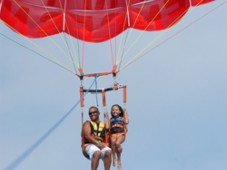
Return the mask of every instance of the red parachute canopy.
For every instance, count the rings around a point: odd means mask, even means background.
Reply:
[[[60,33],[65,32],[81,40],[92,42],[101,42],[112,38],[119,34],[128,28],[131,28],[148,31],[165,29],[170,27],[180,20],[190,7],[191,6],[195,6],[209,2],[213,0],[0,0],[0,19],[4,21],[9,27],[15,31],[28,37],[36,38],[43,37]]]

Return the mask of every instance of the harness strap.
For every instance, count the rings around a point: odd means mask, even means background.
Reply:
[[[106,93],[104,87],[102,90],[102,98],[103,106],[105,109],[106,105]]]
[[[126,104],[127,100],[127,86],[125,84],[123,87],[123,103]]]
[[[120,128],[125,128],[125,125],[117,124],[113,124],[115,125],[111,126],[111,130],[113,128],[119,127]]]
[[[82,85],[80,87],[80,105],[83,109],[84,105],[84,89]]]

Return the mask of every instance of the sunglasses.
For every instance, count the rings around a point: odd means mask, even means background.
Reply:
[[[97,111],[92,111],[94,112],[89,112],[89,115],[96,114],[99,112]]]

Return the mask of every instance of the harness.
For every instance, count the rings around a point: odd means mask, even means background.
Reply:
[[[118,133],[122,133],[125,132],[125,128],[126,128],[123,121],[122,122],[122,117],[118,117],[116,118],[112,117],[110,120],[110,126],[111,124],[110,130],[110,134]]]
[[[101,142],[103,142],[105,138],[105,127],[104,122],[101,122],[97,123],[92,121],[88,121],[90,122],[91,131],[91,135],[97,140]],[[84,140],[84,144],[90,143],[89,142],[89,140],[88,142],[85,138]]]

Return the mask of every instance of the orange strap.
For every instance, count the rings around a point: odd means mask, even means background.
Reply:
[[[120,128],[125,128],[125,125],[117,124],[116,124],[112,126],[111,127],[110,129],[117,127]]]
[[[126,103],[127,101],[127,86],[125,86],[127,85],[123,86],[123,103]]]
[[[106,94],[105,96],[106,93],[104,87],[102,90],[102,97],[103,107],[106,107]]]
[[[83,86],[80,86],[80,106],[83,107],[84,107],[84,90]]]

